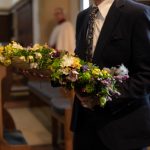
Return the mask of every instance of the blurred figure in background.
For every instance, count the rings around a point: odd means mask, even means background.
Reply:
[[[75,34],[74,29],[72,25],[68,20],[67,22],[63,9],[61,8],[56,8],[54,11],[54,15],[56,22],[57,20],[57,24],[54,28],[50,36],[49,40],[49,44],[50,46],[59,50],[66,50],[70,52],[71,53],[73,53],[75,48]]]

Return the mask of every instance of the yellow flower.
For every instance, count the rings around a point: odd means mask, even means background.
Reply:
[[[105,69],[102,70],[103,77],[110,77],[111,76],[109,72]]]
[[[102,70],[103,75],[108,75],[108,74],[107,70]]]
[[[6,46],[5,45],[5,49],[6,51],[8,56],[10,56],[13,52],[12,45],[10,44]]]
[[[5,66],[9,66],[11,64],[11,60],[9,59],[5,59],[7,60],[3,60],[5,61],[3,62]]]
[[[72,67],[75,68],[80,69],[81,65],[80,63],[80,59],[75,57],[73,57],[73,62]]]
[[[92,74],[97,76],[101,74],[101,70],[97,68],[95,68],[92,70]]]
[[[0,46],[0,52],[1,54],[4,50],[4,47],[2,46]]]

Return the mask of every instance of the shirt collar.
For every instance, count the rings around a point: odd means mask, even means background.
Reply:
[[[106,18],[108,12],[111,6],[114,1],[115,0],[104,0],[97,6],[99,10],[99,11],[103,18]],[[96,4],[92,5],[95,6],[95,5]]]

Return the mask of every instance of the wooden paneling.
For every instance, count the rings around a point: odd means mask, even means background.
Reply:
[[[32,0],[23,0],[25,1],[21,1],[15,5],[12,9],[13,15],[15,19],[14,22],[15,22],[14,25],[14,29],[16,34],[17,32],[17,35],[15,35],[15,39],[24,46],[27,46],[32,44],[33,42],[33,28],[32,21],[33,23],[32,11],[33,7],[32,6]]]
[[[12,16],[10,15],[0,15],[0,42],[4,42],[2,43],[7,42],[5,43],[10,42],[12,35]]]
[[[17,8],[18,24],[18,41],[22,44],[26,46],[32,44],[32,1],[29,1],[26,3],[18,9]]]
[[[2,80],[6,75],[6,67],[4,67],[0,65],[0,73],[1,71],[0,78],[0,143],[3,139],[3,107],[2,94],[2,86],[1,82],[2,84]]]

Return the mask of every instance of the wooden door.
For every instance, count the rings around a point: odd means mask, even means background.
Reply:
[[[32,44],[33,42],[33,30],[32,21],[33,23],[32,19],[33,21],[32,12],[32,2],[33,1],[30,0],[26,1],[26,3],[24,3],[20,6],[19,7],[16,11],[17,11],[17,22],[18,38],[18,42],[22,44],[23,46],[27,46]]]

